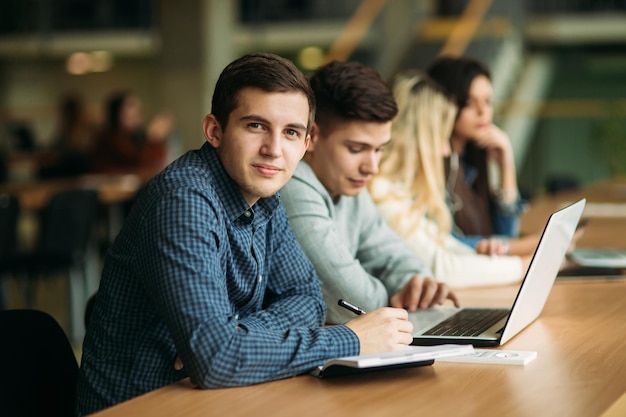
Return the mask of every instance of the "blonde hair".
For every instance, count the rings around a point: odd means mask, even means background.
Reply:
[[[445,90],[425,75],[415,71],[405,71],[395,76],[392,87],[399,111],[392,124],[392,139],[386,149],[381,161],[377,177],[383,178],[394,184],[386,195],[372,192],[372,196],[375,202],[393,199],[402,200],[411,199],[410,211],[406,215],[419,214],[418,219],[428,218],[437,224],[437,238],[441,240],[450,234],[452,226],[451,214],[446,203],[443,149],[451,135],[457,112],[457,107],[453,98],[448,95]],[[398,232],[402,219],[392,219],[390,223]],[[402,234],[409,234],[413,230],[401,230]],[[419,227],[420,220],[413,227]]]

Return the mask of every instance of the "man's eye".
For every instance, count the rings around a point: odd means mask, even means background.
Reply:
[[[298,138],[300,136],[298,131],[293,129],[287,129],[285,133],[286,133],[287,136],[291,136],[295,138]]]
[[[249,123],[248,126],[253,129],[261,129],[262,127],[262,125],[261,124],[256,122],[251,122],[253,123]]]
[[[358,153],[362,151],[362,148],[358,147],[348,147],[349,152],[354,154]]]

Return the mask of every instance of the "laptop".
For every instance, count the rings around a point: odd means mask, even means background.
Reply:
[[[507,342],[537,318],[543,309],[577,226],[587,200],[582,199],[552,214],[548,220],[512,307],[503,309],[479,307],[475,308],[436,307],[409,313],[409,319],[414,325],[412,345],[467,344],[471,344],[477,347],[490,347],[499,346]],[[465,327],[461,331],[458,327]]]
[[[571,252],[568,256],[569,260],[581,266],[586,267],[611,268],[617,268],[626,269],[626,249],[610,248],[579,248]]]

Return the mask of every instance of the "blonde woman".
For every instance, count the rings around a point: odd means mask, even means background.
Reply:
[[[413,71],[408,71],[397,75],[393,83],[393,90],[399,111],[392,124],[392,138],[381,161],[378,173],[370,183],[370,192],[381,214],[392,227],[406,240],[416,253],[432,270],[436,279],[456,288],[513,283],[521,279],[530,261],[530,256],[492,256],[480,254],[451,235],[452,219],[446,202],[445,179],[443,160],[450,153],[449,140],[458,110],[454,101],[440,86],[423,74]]]

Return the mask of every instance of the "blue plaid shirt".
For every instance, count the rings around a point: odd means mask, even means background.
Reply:
[[[330,358],[358,354],[359,345],[357,336],[345,326],[323,326],[326,311],[317,275],[293,235],[278,196],[261,199],[252,207],[248,206],[235,183],[229,178],[211,146],[206,143],[201,149],[188,152],[155,177],[143,191],[106,257],[100,286],[91,321],[84,342],[78,387],[77,414],[88,414],[189,376],[194,384],[202,388],[239,386],[292,376],[310,370]],[[185,365],[181,371],[174,370],[174,361],[178,354]]]

